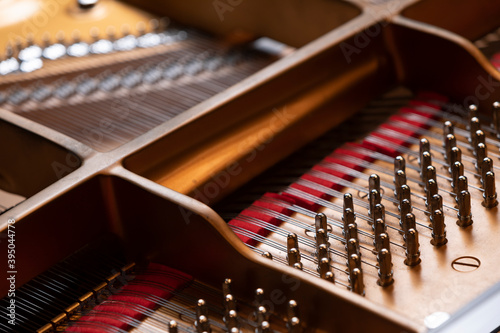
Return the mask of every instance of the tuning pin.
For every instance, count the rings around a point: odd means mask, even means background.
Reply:
[[[404,157],[400,156],[397,156],[394,160],[394,173],[396,173],[400,170],[405,171],[406,166]]]
[[[355,224],[355,214],[352,208],[344,208],[342,219],[344,226],[344,230],[346,229],[349,224]]]
[[[227,294],[224,299],[224,303],[225,313],[223,319],[229,332],[233,329],[233,328],[238,327],[238,319],[236,306],[236,302],[234,298],[231,294]]]
[[[411,213],[407,213],[409,214],[404,215],[404,218],[402,215],[401,226],[403,231],[405,235],[407,234],[410,229],[414,229],[416,228],[415,215]]]
[[[441,246],[447,243],[444,218],[443,212],[440,210],[436,210],[432,212],[432,232],[431,236],[432,236],[431,244],[435,246]]]
[[[334,275],[331,269],[330,264],[330,260],[324,257],[319,260],[318,265],[318,272],[321,278],[327,280],[331,282],[334,282]]]
[[[63,46],[66,45],[66,39],[64,31],[59,31],[56,35],[56,37],[57,43],[63,45]]]
[[[426,188],[427,189],[426,196],[426,203],[425,201],[426,206],[429,206],[431,201],[431,198],[436,194],[438,194],[438,185],[436,180],[434,179],[429,179]]]
[[[381,204],[381,199],[380,192],[374,189],[372,190],[370,190],[369,197],[369,209],[368,214],[373,220],[374,216],[374,211],[375,207],[377,204]]]
[[[257,326],[261,328],[261,330],[256,330],[259,332],[271,332],[270,330],[270,326],[268,320],[269,315],[268,314],[267,309],[263,306],[259,306],[257,309],[256,313],[257,321]]]
[[[359,244],[358,240],[352,238],[346,241],[346,248],[348,255],[355,254],[360,255],[359,248]]]
[[[454,128],[453,124],[449,121],[445,121],[443,124],[443,128],[444,142],[446,141],[446,138],[448,134],[454,135]]]
[[[319,246],[319,245],[327,243],[327,233],[325,229],[318,229],[316,232],[315,238],[316,240],[316,245]]]
[[[370,192],[373,190],[375,190],[379,192],[380,194],[380,177],[376,174],[371,174],[369,177],[369,188]]]
[[[387,248],[383,248],[378,252],[377,257],[378,262],[379,266],[378,273],[379,278],[377,282],[380,286],[385,287],[391,285],[394,281],[393,277],[392,262],[391,253]]]
[[[293,233],[287,235],[287,258],[289,266],[291,266],[295,268],[302,269],[301,257],[298,245],[298,242],[297,235]]]
[[[224,297],[224,307],[225,305],[226,314],[227,314],[232,310],[236,310],[236,301],[234,298],[232,294],[226,294]]]
[[[373,221],[376,221],[377,219],[381,219],[385,221],[385,208],[383,204],[377,204],[374,209],[373,212]]]
[[[28,49],[29,47],[34,45],[34,35],[31,33],[29,33],[26,38],[26,45]]]
[[[289,266],[302,270],[302,264],[300,261],[300,253],[298,249],[297,248],[293,248],[287,251],[287,258]]]
[[[261,288],[257,288],[255,291],[255,299],[254,303],[256,304],[256,309],[257,311],[258,307],[262,306],[264,299],[264,290]]]
[[[411,207],[411,190],[409,186],[405,184],[404,183],[401,187],[400,192],[400,202],[407,199]]]
[[[451,175],[451,165],[452,165],[456,162],[460,162],[462,161],[462,157],[461,149],[458,147],[452,147],[450,153],[449,166],[448,171]]]
[[[100,38],[100,32],[99,28],[95,27],[92,27],[89,32],[89,34],[91,38],[94,43],[98,41]]]
[[[495,185],[495,176],[493,170],[493,160],[488,157],[483,159],[481,165],[481,169],[482,173],[481,178],[481,183],[482,181],[484,191],[483,196],[484,200],[482,204],[484,207],[489,208],[495,207],[497,204],[497,197]]]
[[[437,181],[436,177],[437,179],[436,168],[430,164],[425,171],[425,176],[423,177],[424,183],[424,190],[427,191],[427,186],[429,182],[432,178],[436,183]]]
[[[348,270],[350,273],[355,269],[361,269],[361,259],[359,254],[354,253],[350,254],[348,252],[347,262],[346,262],[348,269]]]
[[[5,52],[5,60],[12,58],[14,55],[14,50],[11,44],[10,43],[6,45]]]
[[[456,147],[456,139],[454,135],[452,134],[448,134],[445,138],[445,159],[450,166],[451,156],[451,149],[454,147]]]
[[[316,231],[320,229],[327,230],[328,230],[327,222],[327,218],[325,214],[323,213],[317,213],[315,217],[315,227]]]
[[[463,191],[458,194],[458,208],[459,210],[457,214],[458,219],[457,221],[457,225],[464,228],[469,226],[473,223],[472,219],[471,208],[471,200],[470,193],[467,191]]]
[[[421,261],[420,256],[418,236],[417,230],[413,228],[408,230],[405,236],[406,246],[406,259],[404,263],[409,266],[414,266],[418,265]]]
[[[496,191],[495,186],[495,176],[493,171],[487,171],[483,177],[483,185],[484,191],[483,196],[484,200],[483,203],[482,203],[484,207],[489,208],[495,207],[498,204]]]
[[[289,233],[287,236],[287,248],[289,249],[294,248],[298,248],[298,239],[296,234],[294,233]]]
[[[271,333],[270,325],[268,321],[263,321],[259,326],[257,330],[255,331],[258,333]]]
[[[228,314],[224,318],[224,320],[226,324],[227,331],[231,333],[238,333],[240,332],[238,322],[238,314],[236,310],[230,310]]]
[[[374,241],[375,251],[378,252],[382,249],[388,249],[390,246],[390,239],[388,234],[384,232],[385,233],[375,234]]]
[[[353,197],[351,193],[345,193],[343,199],[343,208],[344,210],[348,208],[354,210],[354,208]]]
[[[158,19],[154,18],[150,20],[149,21],[149,28],[151,32],[157,32],[157,31],[159,27],[159,23]]]
[[[493,122],[493,126],[496,132],[498,138],[499,136],[500,138],[500,103],[497,101],[495,101],[492,106]]]
[[[114,42],[116,39],[116,28],[113,26],[108,26],[106,29],[106,39],[112,42]]]
[[[442,212],[443,208],[442,197],[440,194],[436,194],[432,196],[430,203],[429,211],[432,212],[432,211],[441,210]]]
[[[206,303],[205,300],[201,299],[199,299],[197,303],[196,311],[196,315],[197,317],[204,316],[208,317],[208,308]]]
[[[288,321],[287,325],[288,329],[288,333],[300,333],[303,331],[301,325],[300,321],[298,317],[293,317]]]
[[[172,333],[177,333],[178,331],[178,325],[176,321],[175,320],[171,320],[168,324],[169,331],[167,332]]]
[[[478,109],[476,105],[475,104],[471,104],[468,109],[469,111],[469,119],[476,117],[477,119],[478,115]]]
[[[329,250],[329,244],[321,244],[317,246],[317,253],[318,261],[323,258],[329,259],[327,260],[330,261]]]
[[[358,239],[358,234],[356,222],[356,216],[354,213],[354,204],[352,194],[346,193],[344,196],[344,213],[342,216],[342,221],[344,222],[344,226],[343,233],[346,240],[349,239],[351,234],[355,234],[355,238]]]
[[[490,171],[493,171],[493,161],[491,158],[487,157],[485,157],[481,162],[481,180],[482,184],[484,182],[485,174]]]
[[[457,190],[458,189],[456,185],[459,177],[464,175],[464,173],[463,164],[460,162],[455,162],[452,166],[451,164],[452,177],[452,181],[451,185],[453,189],[454,189],[456,194],[458,193]]]
[[[64,56],[67,52],[64,39],[64,33],[60,31],[56,36],[56,40],[57,42],[52,44],[49,36],[51,35],[47,34],[44,40],[44,47],[42,53],[43,57],[50,60],[54,60]]]
[[[471,117],[469,125],[470,135],[469,142],[474,150],[477,145],[476,135],[477,131],[481,130],[479,119],[476,117]]]
[[[298,333],[302,332],[302,328],[300,327],[299,312],[299,306],[296,301],[292,300],[289,300],[287,306],[287,314],[288,320],[287,324],[288,332],[291,333]]]
[[[158,25],[159,32],[163,32],[167,29],[170,24],[170,18],[166,17],[161,17],[159,20],[159,27]]]
[[[463,176],[459,176],[457,180],[457,182],[456,193],[460,193],[463,191],[467,191],[468,189],[468,184],[467,177]],[[458,203],[458,196],[455,198]]]
[[[421,153],[420,162],[421,170],[420,174],[422,178],[423,183],[425,184],[427,183],[426,174],[427,168],[430,166],[432,166],[432,160],[431,155],[429,151],[425,151]]]
[[[382,233],[385,233],[387,229],[385,222],[383,219],[378,219],[374,221],[373,226],[373,230],[375,235]]]
[[[19,37],[15,39],[14,44],[14,52],[18,55],[24,49],[23,40]]]
[[[400,206],[400,225],[403,225],[406,215],[412,213],[412,209],[411,205],[409,201],[405,199],[406,200],[402,200]]]
[[[225,279],[222,285],[222,289],[224,297],[228,295],[228,294],[232,294],[231,289],[232,280],[228,278],[226,279]]]
[[[124,37],[130,35],[131,31],[130,26],[127,24],[123,24],[121,27],[121,36]]]
[[[315,216],[314,220],[314,224],[316,229],[316,243],[317,245],[327,243],[328,241],[328,226],[326,222],[326,215],[322,213],[320,213]]]
[[[298,303],[294,300],[290,300],[287,304],[287,317],[289,321],[293,318],[295,317],[299,317],[299,308]]]
[[[365,293],[364,290],[363,275],[362,270],[359,268],[355,268],[350,272],[349,277],[349,279],[351,290],[355,293],[362,295],[366,294]]]
[[[401,186],[406,184],[406,175],[404,171],[402,170],[398,170],[395,174],[395,188],[394,192],[395,196],[398,201],[401,201],[400,192]]]
[[[142,21],[138,21],[136,25],[136,29],[138,36],[143,36],[146,32],[146,24]]]
[[[355,224],[355,214],[352,208],[344,208],[342,219],[344,226],[344,230],[346,229],[349,224]]]
[[[422,154],[425,152],[430,152],[430,144],[427,138],[422,138],[419,143],[419,158],[418,162],[421,167],[422,163]]]
[[[272,260],[273,258],[272,254],[269,252],[266,251],[262,253],[263,258],[264,257]]]
[[[474,155],[477,155],[477,146],[482,143],[482,144],[486,145],[485,140],[485,134],[482,130],[478,130],[474,133],[476,134],[472,137],[476,138],[474,140],[473,151]]]
[[[228,294],[225,298],[225,305],[224,303],[225,309],[225,313],[223,319],[226,325],[228,332],[233,332],[234,328],[238,329],[238,314],[236,308],[236,302],[231,294]],[[237,329],[236,332],[240,332]]]
[[[200,299],[197,304],[196,311],[196,315],[197,319],[196,320],[195,325],[199,333],[204,332],[210,332],[210,324],[208,318],[208,308],[204,300]]]
[[[486,145],[482,143],[478,143],[477,147],[476,148],[476,161],[475,165],[476,169],[480,175],[482,174],[481,167],[482,162],[487,156],[487,150]]]
[[[357,225],[354,223],[352,223],[347,226],[347,227],[348,228],[343,230],[344,238],[347,240],[352,239],[354,239],[358,240],[358,232]]]

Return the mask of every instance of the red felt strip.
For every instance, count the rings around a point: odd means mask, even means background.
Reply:
[[[237,217],[229,222],[230,225],[236,226],[261,236],[266,237],[271,231],[263,227],[245,221]],[[273,225],[279,225],[282,221],[279,219],[268,215],[263,212],[249,209],[245,209],[238,215],[241,216],[252,217],[258,220],[269,223]],[[267,202],[267,201],[259,199],[251,205],[254,206],[266,208],[275,212],[289,216],[291,215],[292,211],[286,207]],[[244,235],[235,230],[236,235],[245,243],[253,246],[259,242],[251,236]],[[262,197],[267,198],[277,199],[294,204],[295,202],[292,198],[288,198],[281,195],[271,193],[267,193]]]
[[[158,301],[155,296],[163,300],[169,299],[173,294],[173,292],[182,288],[192,281],[192,277],[184,273],[168,267],[164,265],[152,263],[143,274],[138,275],[134,280],[127,285],[118,293],[109,297],[106,301],[101,304],[96,306],[90,313],[80,318],[75,324],[75,326],[69,326],[66,331],[71,332],[93,333],[104,331],[97,328],[100,325],[107,328],[116,328],[116,331],[129,329],[133,319],[140,320],[144,317],[144,308],[153,309],[157,307]],[[79,323],[82,327],[77,327]]]

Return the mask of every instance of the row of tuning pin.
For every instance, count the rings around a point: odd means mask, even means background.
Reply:
[[[7,103],[16,106],[32,101],[40,103],[53,98],[65,100],[77,94],[84,96],[101,91],[107,93],[123,88],[132,89],[140,85],[152,85],[164,80],[177,80],[184,76],[195,76],[207,71],[214,72],[224,66],[237,64],[244,56],[241,52],[234,51],[227,54],[216,54],[208,51],[188,58],[182,58],[177,61],[167,59],[158,63],[144,65],[136,69],[127,68],[115,73],[106,72],[94,77],[83,74],[69,81],[63,79],[50,83],[36,82],[24,88],[16,86],[7,91],[0,91],[0,104]]]
[[[443,199],[439,193],[436,168],[433,164],[430,141],[422,137],[418,153],[410,153],[418,157],[418,169],[422,186],[425,193],[423,197],[430,222],[430,227],[417,223],[412,204],[412,192],[406,176],[406,162],[403,156],[397,156],[394,160],[394,202],[397,204],[400,230],[404,241],[405,257],[404,263],[409,266],[416,266],[421,263],[419,237],[416,225],[421,225],[431,230],[431,244],[438,248],[448,242],[446,229]],[[454,134],[454,125],[447,120],[444,125],[443,147],[436,145],[432,150],[443,155],[443,158],[436,158],[436,162],[446,167],[450,175],[442,178],[450,180],[452,191],[446,191],[453,195],[457,204],[457,224],[464,228],[472,224],[471,196],[461,160],[462,155]],[[394,281],[389,237],[385,220],[385,208],[382,202],[381,178],[376,174],[371,174],[368,179],[368,219],[373,231],[374,252],[377,256],[378,284],[385,287],[391,285]],[[468,130],[468,141],[475,160],[474,164],[480,179],[483,193],[483,206],[490,208],[498,205],[492,159],[487,154],[485,134],[481,129],[475,106],[471,106]],[[347,265],[349,276],[349,288],[356,293],[363,294],[363,273],[361,266],[360,248],[352,195],[348,193],[344,195],[342,222],[343,238],[347,253]],[[328,237],[326,216],[321,213],[315,216],[315,230],[317,270],[321,278],[335,282],[335,276],[331,270]],[[303,270],[297,235],[292,233],[287,236],[287,255],[286,260],[289,266]],[[500,134],[500,103],[494,103],[493,126]],[[266,251],[265,256],[272,259],[272,255]],[[464,131],[460,129],[460,135],[464,137]]]
[[[17,71],[24,72],[30,72],[39,69],[43,66],[43,59],[54,60],[67,56],[74,57],[82,57],[91,54],[104,54],[121,51],[128,51],[137,48],[148,48],[164,44],[168,44],[180,41],[187,38],[187,32],[183,30],[170,29],[166,30],[169,20],[166,18],[159,20],[154,19],[149,22],[149,30],[144,22],[137,23],[137,35],[132,34],[128,25],[123,25],[119,35],[114,27],[107,27],[104,38],[101,38],[99,30],[93,27],[89,33],[93,40],[90,44],[82,41],[80,32],[76,30],[72,33],[71,38],[67,39],[62,31],[56,35],[56,42],[52,41],[49,34],[43,35],[41,45],[34,44],[32,35],[28,36],[25,41],[19,38],[15,40],[14,44],[7,44],[3,59],[0,62],[0,75],[6,75]]]
[[[224,309],[223,321],[224,321],[227,331],[231,333],[236,333],[240,332],[240,324],[238,318],[237,302],[233,295],[231,288],[232,279],[226,279],[222,286]],[[253,316],[255,319],[254,324],[256,333],[271,333],[271,328],[270,319],[271,315],[265,305],[264,290],[260,288],[255,290],[254,311]],[[199,299],[196,306],[196,316],[195,325],[197,333],[207,333],[211,332],[211,327],[209,319],[209,311],[207,303],[203,299]],[[287,329],[289,333],[299,333],[303,331],[302,323],[299,318],[299,311],[297,302],[291,299],[287,304]],[[178,326],[177,321],[173,320],[168,323],[170,333],[178,333]]]
[[[343,213],[342,217],[343,225],[343,241],[347,254],[346,259],[346,264],[348,273],[349,287],[353,292],[364,295],[363,271],[361,265],[361,257],[356,218],[354,211],[353,197],[349,192],[343,196]],[[375,253],[377,254],[378,268],[378,284],[384,287],[391,285],[393,281],[392,261],[391,257],[389,237],[386,231],[384,212],[386,212],[380,202],[371,211],[374,217],[372,225],[375,233],[374,241]],[[321,278],[331,282],[335,282],[335,276],[331,266],[330,247],[328,232],[328,224],[327,217],[323,212],[315,215],[315,240],[317,263],[317,272]],[[303,268],[299,246],[298,237],[294,232],[287,235],[287,255],[286,259],[289,266],[302,270]],[[268,258],[272,259],[272,255],[267,251],[263,255]]]
[[[444,144],[444,157],[449,167],[448,170],[452,177],[451,183],[459,208],[457,224],[462,227],[466,227],[472,224],[472,218],[470,208],[470,194],[468,190],[467,178],[464,174],[464,166],[462,162],[462,151],[457,145],[454,126],[450,121],[446,121],[443,126]],[[480,178],[483,192],[483,200],[482,205],[487,208],[492,208],[498,205],[495,182],[495,176],[493,166],[493,161],[487,154],[486,134],[482,129],[479,121],[477,108],[474,104],[469,107],[470,119],[468,126],[469,132],[468,140],[472,153],[475,158],[474,166]],[[500,104],[496,101],[493,105],[493,125],[497,133],[499,133],[500,127]],[[424,138],[421,142],[421,151],[427,144]]]
[[[421,262],[419,246],[419,236],[416,226],[416,218],[412,212],[411,191],[406,178],[406,162],[402,156],[397,156],[394,161],[394,195],[398,203],[401,232],[405,243],[406,265],[415,266]],[[392,267],[389,237],[385,223],[385,208],[381,201],[380,176],[373,174],[369,177],[368,210],[374,235],[374,243],[378,264],[379,285],[388,286],[394,282]],[[437,172],[432,163],[430,144],[424,137],[420,142],[420,148],[418,160],[422,182],[426,196],[426,206],[428,210],[432,227],[431,244],[437,247],[447,244],[442,196],[438,193]],[[457,147],[451,122],[447,121],[444,124],[444,157],[451,175],[451,183],[458,206],[457,223],[462,228],[472,224],[471,201],[467,186],[467,179],[464,175],[460,148]],[[342,221],[347,254],[347,265],[349,272],[350,289],[362,295],[363,289],[361,263],[352,195],[347,193],[344,197]],[[477,116],[473,113],[470,123],[470,142],[477,160],[476,167],[480,175],[483,188],[483,206],[490,208],[497,205],[494,172],[491,158],[487,157],[484,133],[481,130]],[[318,272],[321,278],[334,282],[335,278],[331,270],[326,216],[321,213],[315,216],[316,242],[316,253],[318,260]],[[297,235],[292,233],[287,236],[287,259],[289,266],[302,269],[301,257],[298,244]],[[500,110],[500,105],[496,104],[496,109]],[[266,251],[265,256],[272,257]],[[477,109],[471,107],[472,112]]]
[[[449,121],[445,121],[443,125],[443,156],[451,177],[451,186],[458,206],[457,217],[457,224],[461,227],[465,228],[473,223],[471,209],[471,197],[468,187],[467,178],[464,174],[464,169],[461,159],[462,154],[454,134],[454,125]],[[443,201],[441,196],[438,192],[438,188],[436,167],[432,165],[431,147],[428,139],[422,137],[420,141],[418,161],[423,188],[426,194],[426,199],[425,203],[429,213],[432,229],[432,238],[431,243],[435,246],[441,246],[447,243],[443,209]],[[406,162],[402,156],[397,156],[394,161],[394,194],[397,200],[400,213],[400,226],[406,245],[406,257],[405,264],[412,266],[417,265],[420,261],[418,235],[416,227],[415,216],[412,212],[411,191],[406,178]],[[475,167],[480,177],[483,190],[483,206],[487,208],[495,207],[498,203],[495,185],[495,178],[492,159],[487,156],[485,134],[482,130],[477,115],[477,107],[473,105],[470,108],[469,136],[468,140],[471,146],[471,150],[476,159]],[[371,175],[369,179],[369,198],[370,216],[374,222],[374,230],[378,229],[377,224],[382,222],[380,217],[383,216],[383,207],[380,202],[380,178],[376,175]],[[494,103],[494,125],[496,129],[500,129],[500,103]],[[379,232],[375,231],[376,240]]]

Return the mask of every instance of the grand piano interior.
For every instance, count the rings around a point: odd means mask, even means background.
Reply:
[[[499,332],[497,310],[500,303],[500,230],[497,201],[500,136],[500,5],[495,1],[408,0],[191,0],[126,0],[0,0],[0,89],[0,236],[2,280],[0,332]]]

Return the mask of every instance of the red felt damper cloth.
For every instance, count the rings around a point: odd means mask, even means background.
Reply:
[[[262,226],[256,225],[250,222],[245,221],[245,217],[250,217],[260,221],[268,223],[276,226],[282,223],[280,219],[271,216],[262,211],[251,209],[245,209],[234,219],[229,222],[230,225],[239,227],[251,233],[257,234],[261,236],[266,237],[271,231]],[[293,212],[286,207],[268,202],[264,200],[259,199],[250,206],[265,208],[277,213],[278,213],[288,216]],[[234,230],[235,234],[245,243],[254,246],[259,242],[254,237],[241,234],[238,230]],[[272,198],[287,202],[291,205],[295,203],[293,199],[285,197],[281,195],[272,193],[266,193],[262,198]]]
[[[160,264],[152,263],[148,265],[147,270],[136,277],[118,293],[109,297],[106,301],[101,304],[96,306],[88,315],[83,316],[71,326],[67,328],[66,332],[73,332],[96,333],[105,331],[110,332],[130,329],[132,320],[141,320],[145,317],[144,310],[156,308],[159,300],[167,300],[172,296],[173,292],[184,287],[194,279],[191,276],[184,273]]]

